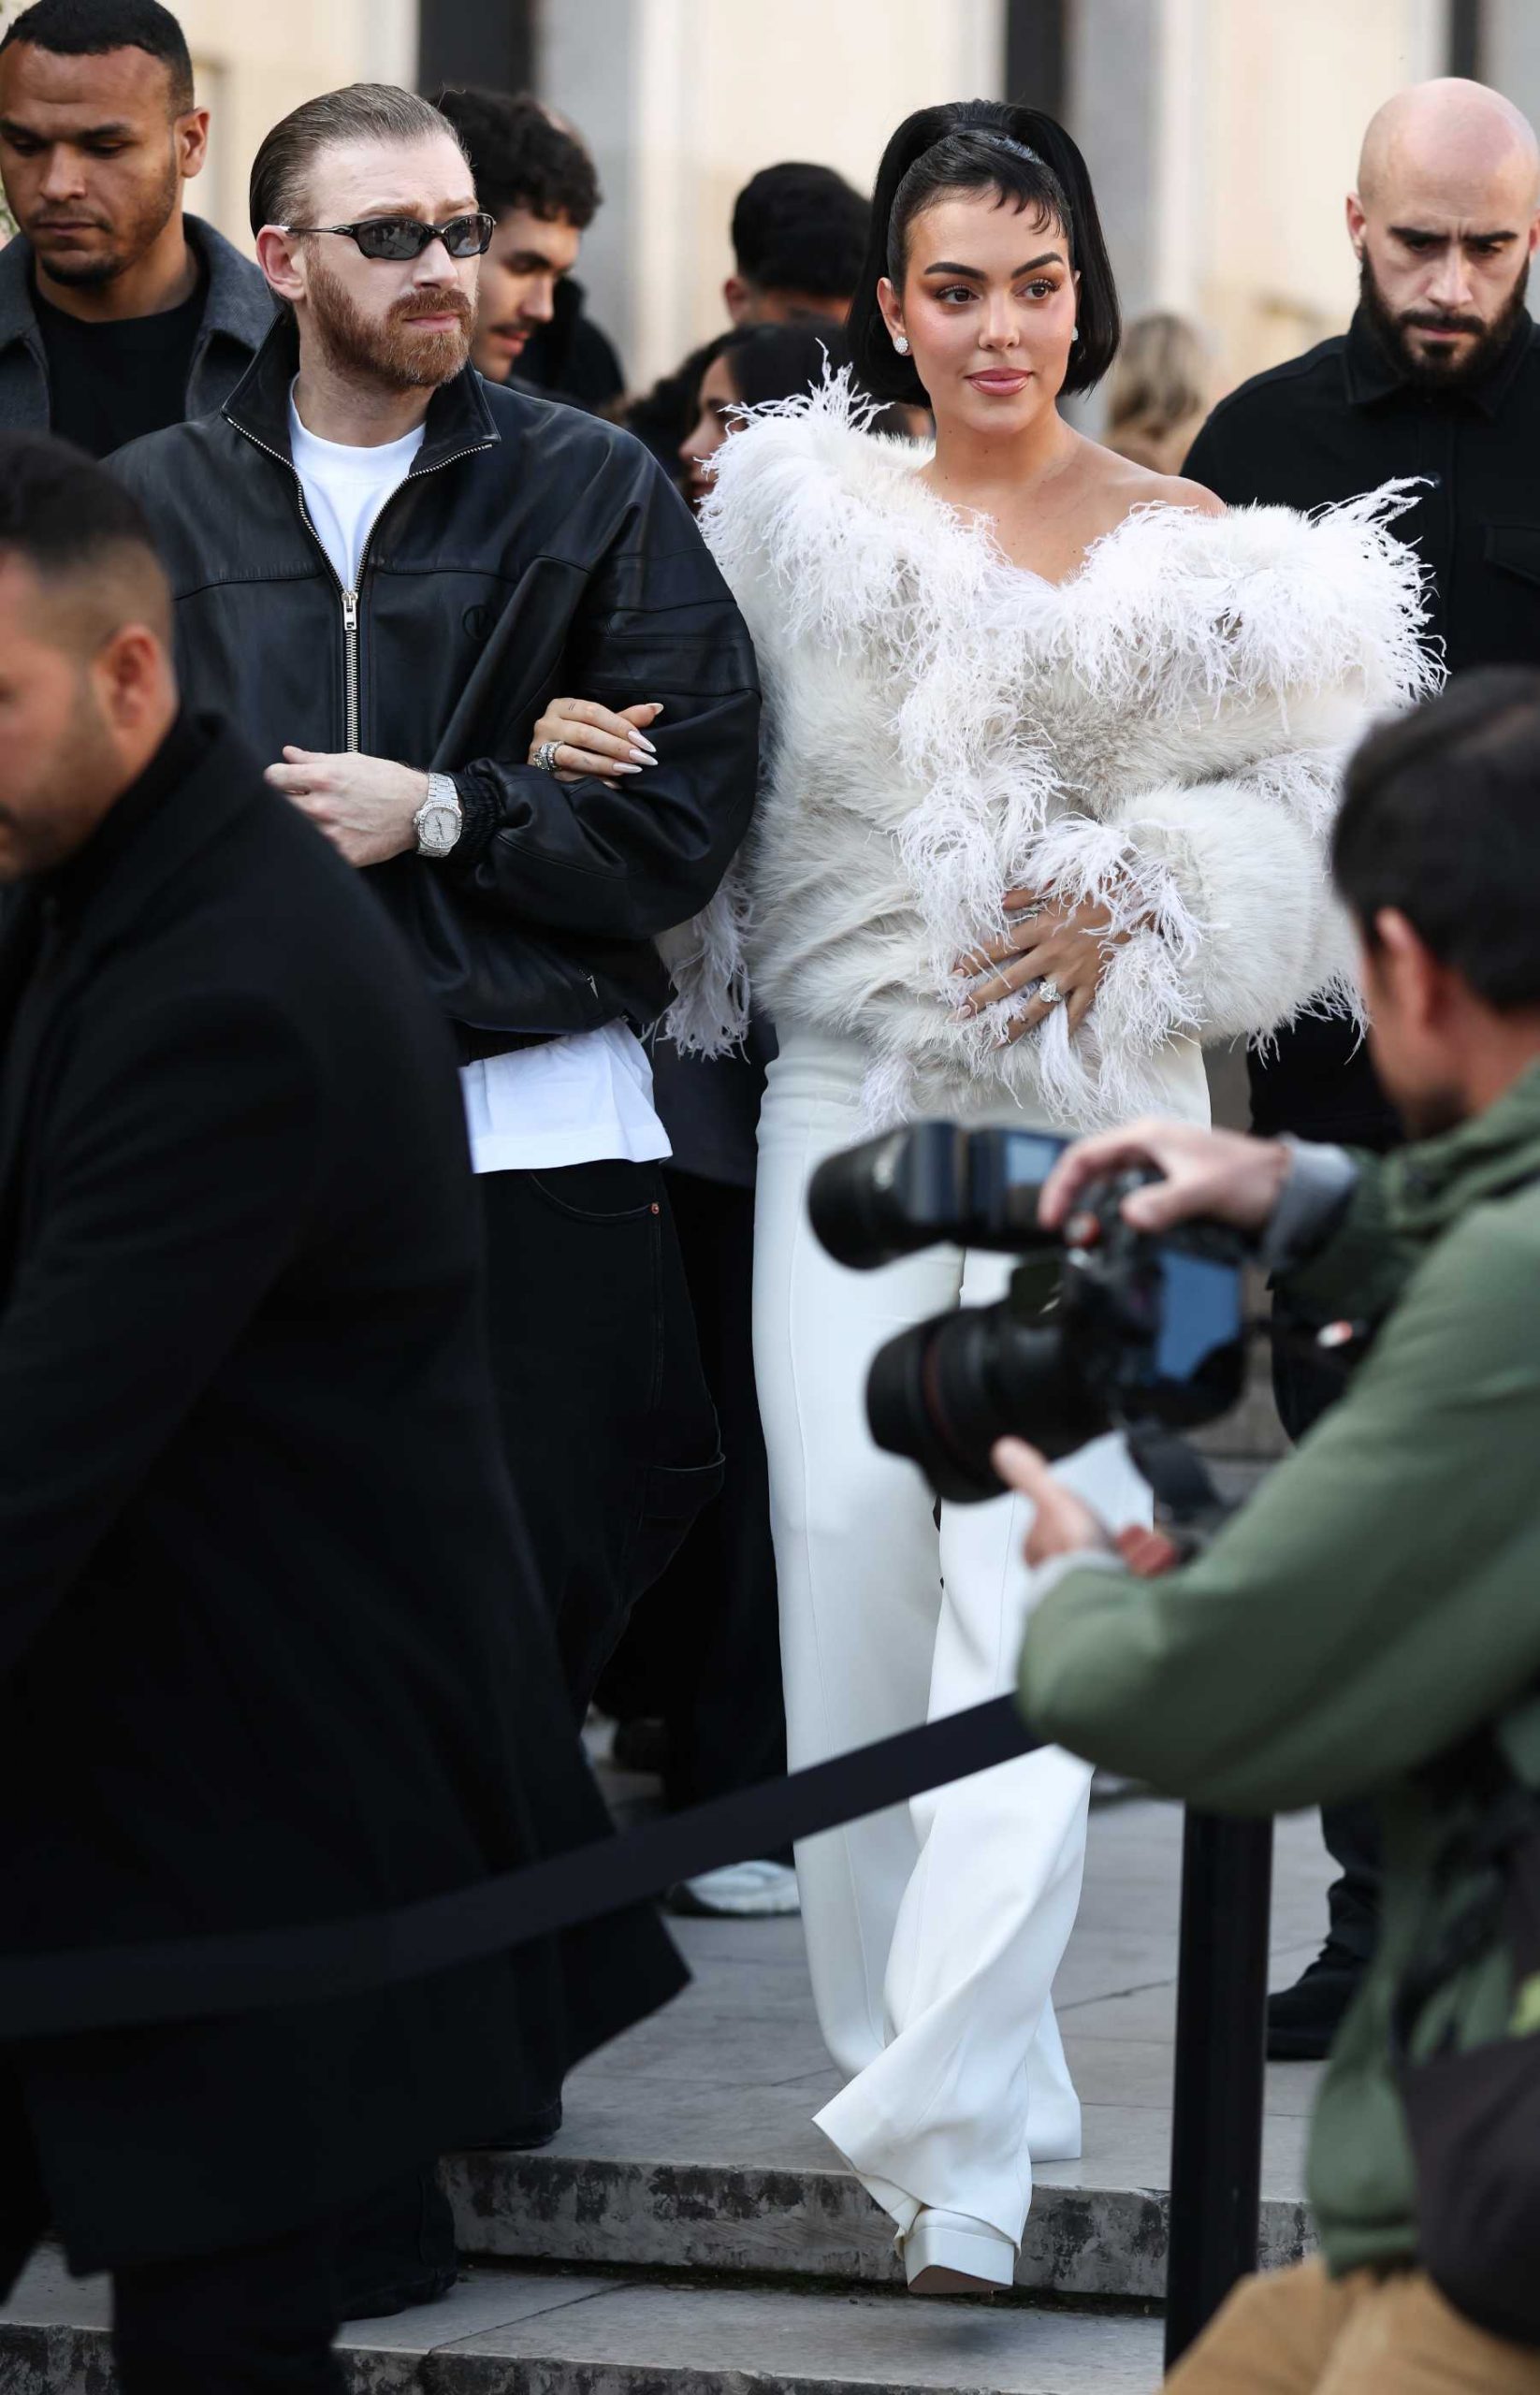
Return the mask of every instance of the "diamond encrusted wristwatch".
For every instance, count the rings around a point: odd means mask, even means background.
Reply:
[[[427,798],[413,818],[417,836],[417,854],[429,858],[443,858],[450,854],[459,839],[463,825],[462,808],[453,778],[446,774],[429,773]]]

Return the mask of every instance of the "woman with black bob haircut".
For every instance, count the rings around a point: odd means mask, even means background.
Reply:
[[[762,413],[722,443],[700,520],[755,639],[768,704],[762,796],[735,896],[694,933],[673,1023],[705,1044],[734,1027],[721,995],[751,986],[779,1036],[762,1110],[755,1239],[755,1364],[770,1474],[791,1761],[797,1767],[1009,1690],[1035,1587],[1021,1560],[1029,1510],[1022,1498],[939,1507],[918,1473],[872,1444],[863,1401],[873,1352],[907,1325],[1003,1296],[1010,1258],[938,1247],[864,1275],[840,1270],[806,1229],[806,1183],[822,1158],[909,1114],[1071,1133],[1151,1113],[1207,1119],[1202,1042],[1267,1031],[1349,981],[1353,950],[1324,870],[1340,758],[1373,713],[1403,703],[1424,685],[1417,562],[1383,528],[1399,501],[1373,496],[1311,520],[1281,508],[1226,512],[1212,493],[1115,455],[1067,423],[1058,402],[1103,374],[1118,343],[1117,302],[1083,161],[1063,129],[1036,112],[974,101],[911,116],[891,143],[878,181],[875,245],[852,312],[853,368]],[[806,1844],[797,1861],[820,2024],[848,2082],[818,2121],[896,2226],[910,2286],[935,2293],[1010,2283],[1036,2162],[1077,2156],[1081,2118],[1049,1996],[1078,1906],[1091,1773],[1078,1759],[1046,1749]],[[1064,1473],[1113,1534],[1150,1518],[1150,1491],[1111,1436],[1072,1457]],[[929,403],[935,447],[879,435],[852,385],[884,401]]]
[[[927,409],[931,403],[909,352],[895,349],[879,294],[884,279],[903,289],[910,225],[943,195],[993,195],[998,207],[1011,207],[1034,225],[1055,225],[1067,235],[1079,288],[1075,330],[1058,395],[1068,398],[1092,389],[1109,370],[1118,349],[1121,327],[1115,283],[1084,160],[1077,145],[1055,121],[1033,109],[978,100],[919,109],[903,123],[885,151],[873,199],[871,243],[847,321],[847,337],[858,385],[879,399]]]

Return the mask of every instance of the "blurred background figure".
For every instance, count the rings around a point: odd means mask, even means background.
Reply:
[[[713,460],[725,441],[743,422],[741,411],[793,397],[821,384],[826,372],[837,372],[850,362],[849,345],[842,328],[825,324],[789,323],[738,327],[700,350],[680,372],[694,370],[693,426],[678,446],[687,499],[697,509],[710,487]],[[884,404],[873,416],[871,430],[907,438],[915,411]]]
[[[836,330],[844,323],[870,230],[870,202],[833,169],[813,165],[786,163],[762,169],[738,194],[731,219],[734,266],[723,285],[721,297],[734,327],[788,324],[808,319]],[[676,472],[681,447],[697,425],[701,383],[726,346],[714,343],[697,351],[625,411],[624,422]]]
[[[572,278],[583,238],[603,198],[593,161],[578,136],[529,94],[507,94],[472,88],[443,91],[438,104],[458,133],[472,163],[479,202],[498,222],[481,268],[472,363],[487,379],[518,383],[597,412],[610,407],[623,394],[624,375],[613,344],[584,312],[584,288]]]
[[[790,161],[760,170],[737,196],[731,223],[735,271],[724,282],[723,299],[735,325],[763,325],[815,317],[843,324],[864,250],[870,221],[870,202],[832,167]]]
[[[184,185],[205,167],[211,112],[196,104],[192,61],[179,21],[154,0],[39,0],[12,22],[0,44],[0,174],[19,232],[0,255],[0,428],[53,430],[97,457],[145,433],[219,408],[242,376],[272,320],[272,305],[260,271],[209,225],[183,213]]]
[[[1207,345],[1199,328],[1175,312],[1155,311],[1135,319],[1127,326],[1106,387],[1105,445],[1118,454],[1162,474],[1180,475],[1190,446],[1213,402],[1213,370]]]

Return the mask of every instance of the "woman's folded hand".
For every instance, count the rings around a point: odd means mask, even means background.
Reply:
[[[637,703],[617,713],[594,702],[563,697],[552,699],[531,733],[528,762],[540,762],[537,752],[546,742],[556,745],[550,770],[563,782],[594,776],[614,783],[656,762],[656,750],[647,733],[662,710],[661,703]]]
[[[1112,928],[1111,909],[1100,900],[1089,899],[1072,907],[1028,889],[1007,893],[1005,907],[1013,920],[1009,931],[961,958],[957,970],[969,985],[956,1008],[964,1019],[1019,997],[1040,983],[1045,991],[1002,1019],[1000,1045],[1009,1044],[1039,1027],[1057,1004],[1065,1007],[1069,1033],[1075,1033],[1090,1009],[1112,949],[1131,935]]]

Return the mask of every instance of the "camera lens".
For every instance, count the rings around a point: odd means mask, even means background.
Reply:
[[[1001,1435],[1025,1436],[1053,1459],[1068,1454],[1109,1427],[1105,1410],[1068,1362],[1058,1330],[1024,1325],[1006,1301],[990,1307],[949,1313],[914,1327],[885,1344],[873,1361],[867,1387],[868,1418],[874,1440],[883,1449],[915,1460],[941,1499],[960,1502],[981,1502],[1002,1492],[989,1455]]]
[[[827,1158],[813,1173],[808,1195],[809,1216],[821,1243],[835,1260],[854,1270],[873,1269],[958,1234],[966,1218],[968,1186],[966,1136],[954,1125],[935,1122],[901,1128]]]

